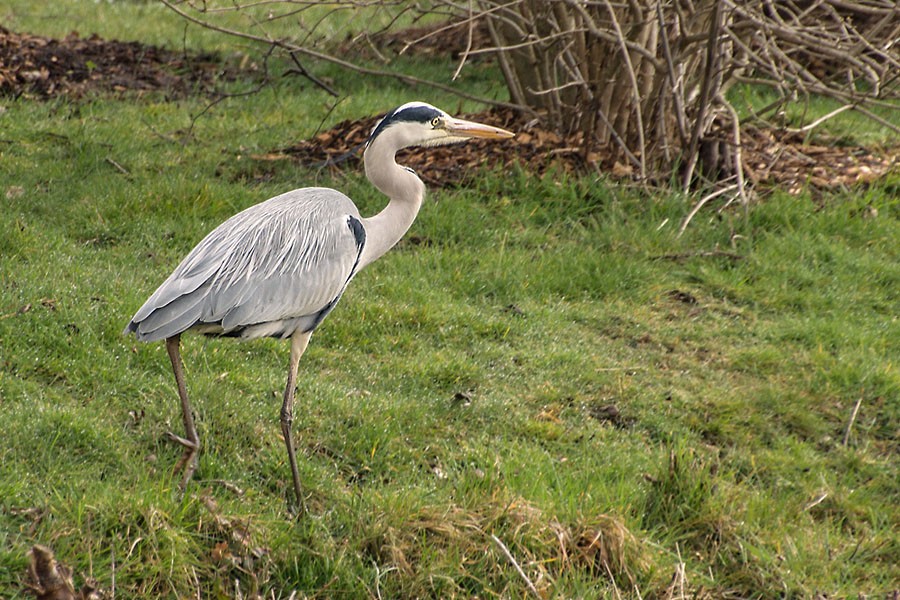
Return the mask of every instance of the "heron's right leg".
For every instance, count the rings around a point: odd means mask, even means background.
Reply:
[[[298,332],[294,333],[291,339],[291,351],[288,377],[285,390],[283,404],[280,415],[282,431],[288,454],[298,509],[304,511],[304,503],[292,437],[293,406],[299,360],[306,349],[312,332]]]
[[[180,354],[180,333],[166,339],[166,348],[171,361],[181,403],[183,421],[185,430],[185,438],[181,437],[171,432],[166,432],[169,438],[184,446],[184,452],[174,469],[174,474],[183,470],[183,478],[180,486],[183,492],[197,467],[198,453],[200,446],[199,437],[196,430],[186,388]]]

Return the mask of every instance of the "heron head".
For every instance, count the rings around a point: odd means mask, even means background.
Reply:
[[[495,127],[452,117],[438,108],[422,102],[410,102],[392,110],[375,126],[366,144],[367,149],[378,139],[390,140],[395,151],[410,146],[435,146],[455,143],[474,138],[495,139],[505,139],[513,137],[514,133]]]

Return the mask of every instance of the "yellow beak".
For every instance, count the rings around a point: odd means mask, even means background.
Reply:
[[[470,138],[497,139],[506,139],[514,137],[514,133],[503,129],[487,125],[455,118],[449,118],[445,124],[445,128],[451,136]]]

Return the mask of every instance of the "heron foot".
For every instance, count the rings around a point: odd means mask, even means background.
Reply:
[[[166,432],[167,437],[172,441],[181,445],[185,448],[182,456],[176,464],[173,470],[173,476],[183,472],[182,481],[179,488],[184,491],[188,483],[191,479],[198,465],[199,440],[193,441],[177,435],[172,432]]]

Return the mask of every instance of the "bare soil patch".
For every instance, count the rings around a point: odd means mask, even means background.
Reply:
[[[58,39],[12,32],[0,26],[0,96],[46,99],[57,96],[80,97],[88,93],[162,92],[171,97],[182,97],[192,93],[210,93],[219,77],[231,78],[232,74],[222,66],[218,57],[207,54],[187,55],[144,44],[103,39],[95,35],[84,38],[74,31],[63,39]]]
[[[605,172],[620,178],[631,178],[631,168],[614,161],[610,153],[601,148],[586,151],[579,136],[564,137],[540,127],[531,120],[509,109],[493,109],[467,118],[518,132],[516,138],[503,142],[474,140],[458,146],[432,148],[426,152],[407,150],[398,154],[398,162],[410,166],[431,186],[455,186],[463,184],[468,177],[486,167],[502,170],[518,167],[535,174],[543,174],[552,169],[569,173]],[[821,138],[815,143],[807,142],[802,134],[785,131],[745,127],[742,133],[743,162],[748,180],[753,184],[784,189],[795,194],[808,187],[817,190],[850,187],[875,181],[900,164],[897,150],[880,152],[857,146],[838,145],[837,141]],[[255,158],[259,160],[292,159],[309,167],[323,167],[336,170],[361,168],[362,147],[379,118],[371,118],[344,122],[287,148]]]

